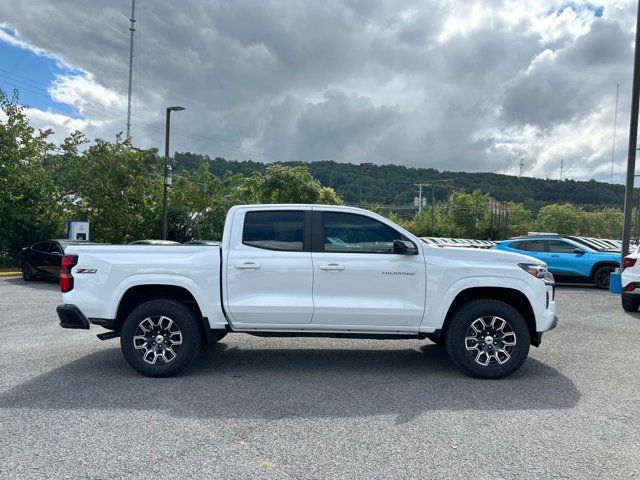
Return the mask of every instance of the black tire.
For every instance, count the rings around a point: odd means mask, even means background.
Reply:
[[[165,377],[175,375],[189,367],[198,355],[202,342],[202,335],[197,323],[196,317],[192,311],[181,303],[173,300],[153,300],[137,306],[127,317],[121,329],[121,350],[127,362],[136,370],[144,375],[152,377]],[[160,320],[161,316],[169,319],[172,323],[170,329],[164,329],[169,323],[165,320]],[[165,341],[156,343],[158,336],[163,337]],[[142,327],[146,328],[149,333],[144,333]],[[141,337],[150,338],[148,341]],[[182,342],[177,344],[178,339]],[[168,353],[172,351],[175,355]]]
[[[625,311],[630,312],[637,312],[640,307],[640,296],[636,295],[632,295],[622,292],[621,299],[622,306]]]
[[[22,278],[26,281],[31,281],[35,279],[36,278],[31,265],[28,261],[22,262],[21,269]]]
[[[465,374],[479,378],[491,378],[496,379],[505,377],[518,370],[527,358],[531,341],[530,331],[526,322],[520,313],[510,305],[493,299],[478,299],[465,304],[454,313],[448,325],[445,338],[445,346],[451,359]],[[468,334],[471,330],[479,340],[467,341]],[[478,332],[472,328],[481,326]],[[483,363],[487,359],[487,365],[482,365],[479,360]],[[501,324],[500,319],[504,320],[506,325]],[[468,350],[468,345],[476,350]],[[493,323],[494,316],[499,319]],[[516,344],[507,346],[507,342]],[[491,323],[490,328],[485,325]],[[502,331],[497,330],[502,326]]]
[[[596,269],[593,275],[593,281],[598,288],[608,290],[610,281],[610,274],[615,271],[615,267],[611,265],[606,265]]]

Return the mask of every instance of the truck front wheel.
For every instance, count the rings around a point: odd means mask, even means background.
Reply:
[[[491,299],[478,299],[465,304],[454,313],[446,330],[445,345],[448,353],[453,362],[467,374],[475,377],[486,378],[503,378],[515,372],[527,358],[531,339],[529,329],[522,315],[511,306],[503,302]]]
[[[147,376],[154,377],[165,377],[177,374],[186,368],[194,361],[198,354],[202,343],[202,337],[194,313],[188,308],[179,302],[171,300],[153,300],[137,306],[127,317],[121,329],[121,349],[126,360],[134,369]]]

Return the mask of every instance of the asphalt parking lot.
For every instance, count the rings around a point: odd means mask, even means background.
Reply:
[[[129,368],[120,354],[118,339],[102,342],[95,338],[100,329],[77,331],[59,329],[55,312],[59,297],[56,284],[0,278],[0,475],[4,478],[252,478],[640,478],[640,348],[640,314],[623,313],[617,297],[592,288],[560,287],[557,293],[560,323],[514,376],[500,381],[474,380],[461,375],[450,363],[444,351],[426,341],[389,341],[310,339],[264,339],[238,334],[229,335],[218,345],[206,349],[195,366],[180,378],[146,379]]]

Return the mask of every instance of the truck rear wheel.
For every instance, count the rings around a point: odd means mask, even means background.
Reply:
[[[121,329],[121,348],[126,361],[135,369],[146,376],[155,377],[163,377],[175,375],[187,368],[197,358],[202,342],[202,336],[194,314],[191,310],[179,302],[171,300],[153,300],[137,306],[127,317]]]
[[[456,311],[451,319],[446,332],[445,345],[448,353],[453,362],[467,374],[478,378],[502,378],[511,374],[521,367],[528,355],[531,339],[529,329],[522,315],[508,304],[492,299],[477,299],[469,302]]]

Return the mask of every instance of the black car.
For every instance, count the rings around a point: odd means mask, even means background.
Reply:
[[[30,247],[23,248],[19,255],[21,270],[23,279],[28,281],[39,277],[46,278],[59,278],[60,274],[62,256],[66,247],[73,244],[88,244],[92,242],[79,240],[53,239],[36,243]]]

